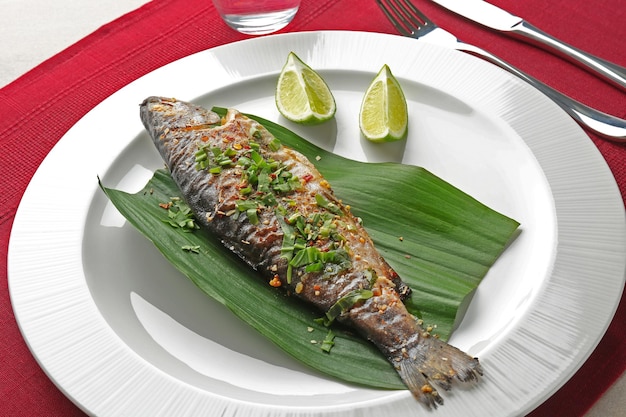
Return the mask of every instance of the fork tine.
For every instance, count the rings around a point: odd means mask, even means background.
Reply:
[[[397,8],[395,5],[388,0],[387,4],[380,0],[375,0],[387,18],[400,33],[405,36],[411,36],[415,32],[411,25],[411,24]]]
[[[432,29],[435,25],[408,0],[375,0],[386,16],[400,33],[405,36],[419,37],[420,34],[424,34]]]
[[[407,0],[402,0],[398,1],[396,0],[396,4],[400,5],[403,9],[406,14],[413,17],[414,19],[417,18],[420,23],[420,26],[429,26],[433,23],[428,19],[426,15],[425,15],[413,5],[411,1]]]

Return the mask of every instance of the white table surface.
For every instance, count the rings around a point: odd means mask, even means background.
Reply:
[[[0,89],[26,72],[107,23],[149,2],[148,0],[0,0],[1,19],[0,23]],[[622,376],[594,406],[585,417],[616,417],[626,415],[626,374]]]

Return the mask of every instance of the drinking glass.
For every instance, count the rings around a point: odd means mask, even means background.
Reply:
[[[252,35],[260,35],[274,32],[284,27],[293,19],[300,5],[301,0],[213,0],[213,3],[220,15],[227,24],[234,29],[242,33]]]

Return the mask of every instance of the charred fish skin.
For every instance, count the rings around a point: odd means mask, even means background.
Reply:
[[[162,97],[148,97],[140,106],[141,119],[198,221],[221,240],[224,245],[267,279],[270,285],[283,288],[325,312],[330,322],[335,319],[350,326],[376,345],[393,365],[413,395],[429,407],[444,403],[432,383],[449,390],[452,380],[469,381],[483,374],[478,360],[428,334],[406,309],[402,301],[409,291],[408,287],[377,251],[359,219],[352,215],[349,207],[336,197],[330,185],[308,159],[298,152],[283,145],[260,124],[230,108],[223,119],[215,113],[190,103]]]
[[[141,107],[142,119],[188,204],[194,212],[199,222],[220,238],[224,244],[252,267],[271,279],[278,278],[283,286],[325,310],[350,291],[371,287],[371,269],[375,267],[377,275],[390,277],[400,283],[401,293],[407,294],[408,288],[375,249],[373,243],[360,223],[334,195],[329,185],[309,160],[298,152],[283,146],[277,151],[268,150],[268,144],[275,139],[262,125],[231,109],[226,116],[224,124],[218,126],[220,119],[216,114],[184,102],[159,98],[148,98]],[[252,142],[259,144],[258,151],[264,161],[271,160],[281,163],[298,179],[298,187],[290,193],[276,196],[288,207],[285,214],[292,218],[319,217],[342,218],[340,225],[330,224],[329,227],[340,227],[351,230],[342,234],[341,247],[353,247],[358,254],[352,261],[354,271],[345,271],[332,280],[322,274],[305,273],[305,267],[294,268],[291,280],[287,279],[288,267],[283,248],[284,231],[274,206],[255,207],[258,220],[255,225],[244,215],[239,215],[238,203],[252,200],[251,195],[244,201],[241,191],[247,184],[240,165],[229,166],[216,175],[197,168],[196,160],[199,147],[209,147],[221,155],[235,147],[246,156]],[[326,254],[335,243],[330,239],[317,239],[316,243]],[[320,198],[336,209],[334,214],[317,203]],[[187,122],[181,120],[181,114],[189,114]]]

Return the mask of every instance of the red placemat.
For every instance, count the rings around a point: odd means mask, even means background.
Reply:
[[[109,24],[40,65],[0,91],[0,178],[0,261],[3,265],[0,281],[0,416],[83,416],[83,412],[75,406],[54,386],[34,360],[20,334],[11,309],[7,286],[7,249],[12,221],[24,190],[39,164],[62,135],[87,112],[105,98],[128,83],[165,64],[198,51],[246,38],[227,27],[218,17],[209,0],[156,0]],[[482,46],[578,100],[611,114],[626,118],[626,94],[566,62],[536,48],[478,27],[424,0],[414,0],[419,7],[441,26],[452,31],[464,40]],[[492,2],[529,19],[532,23],[577,46],[626,67],[626,51],[621,40],[626,39],[626,8],[619,6],[620,0],[610,0],[604,8],[585,0],[529,1],[493,0]],[[567,384],[533,413],[533,417],[560,415],[581,416],[626,368],[626,307],[624,301],[604,338],[589,360]],[[293,22],[284,31],[335,29],[396,33],[373,1],[351,0],[303,1],[301,8]],[[590,135],[616,177],[622,196],[626,196],[626,145],[612,143]],[[584,23],[585,35],[579,33]]]

